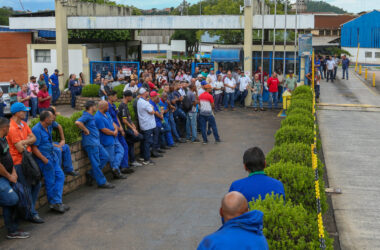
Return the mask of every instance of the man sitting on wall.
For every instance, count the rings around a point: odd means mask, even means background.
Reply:
[[[233,182],[228,192],[237,191],[241,193],[245,196],[248,201],[259,199],[260,195],[263,200],[267,194],[272,194],[272,191],[276,196],[276,194],[281,195],[285,197],[285,193],[283,185],[280,181],[267,176],[264,172],[264,169],[266,165],[265,159],[265,155],[261,149],[257,147],[253,147],[246,150],[243,157],[243,161],[245,170],[250,173],[248,177]]]
[[[215,249],[252,249],[263,250],[269,249],[266,239],[262,232],[263,226],[263,212],[256,210],[248,212],[248,202],[240,192],[230,192],[223,197],[219,215],[223,218],[224,224],[220,229],[214,233],[205,237],[198,246],[198,250]]]
[[[44,177],[46,191],[49,204],[52,210],[60,213],[64,213],[70,209],[70,207],[62,203],[62,198],[64,182],[65,177],[63,172],[59,164],[59,160],[54,152],[54,148],[52,140],[52,124],[54,120],[53,114],[49,111],[43,111],[40,115],[40,122],[33,127],[32,131],[36,138],[36,140],[32,146],[32,151],[36,159],[39,166]]]
[[[52,128],[57,129],[60,136],[60,142],[53,142],[54,147],[54,151],[59,161],[59,166],[63,166],[63,170],[65,174],[73,176],[78,176],[79,174],[78,172],[74,170],[72,162],[71,153],[69,145],[65,143],[65,138],[62,126],[58,123],[56,121],[56,112],[55,107],[50,107],[46,110],[49,111],[53,114],[53,119]]]
[[[115,186],[109,183],[106,179],[102,172],[102,170],[109,160],[108,153],[100,143],[99,131],[95,123],[94,113],[96,112],[96,103],[93,101],[87,101],[85,105],[85,110],[82,116],[75,123],[82,131],[82,145],[84,149],[87,153],[89,159],[91,163],[92,169],[86,173],[86,179],[87,185],[92,186],[92,180],[95,179],[99,188],[114,188]]]

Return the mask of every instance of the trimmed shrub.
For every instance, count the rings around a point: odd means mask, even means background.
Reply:
[[[285,126],[289,125],[294,126],[303,126],[311,128],[314,128],[314,120],[309,116],[305,116],[301,114],[293,114],[281,122],[281,126]]]
[[[99,94],[100,86],[96,84],[86,84],[82,89],[82,96],[85,97],[99,97]]]
[[[128,103],[128,107],[131,117],[131,118],[133,122],[137,122],[137,118],[135,112],[133,108],[133,101],[135,100],[132,100],[132,101]]]
[[[283,126],[276,132],[275,137],[275,145],[278,146],[284,143],[303,143],[309,145],[310,145],[314,142],[313,129],[308,127],[302,126],[292,126],[286,125],[288,126]]]
[[[286,114],[287,112],[287,117],[289,117],[296,114],[299,114],[305,117],[308,117],[313,120],[314,118],[313,114],[311,113],[313,112],[310,112],[304,109],[300,108],[293,108],[295,109],[287,110]]]
[[[291,162],[286,162],[280,161],[280,162],[273,164],[269,167],[265,169],[265,173],[269,176],[276,179],[281,181],[284,184],[286,200],[302,205],[306,210],[313,213],[317,213],[317,209],[315,193],[315,182],[314,180],[315,174],[313,169],[309,167]],[[326,195],[324,191],[324,182],[320,178],[319,182],[320,188],[320,198],[322,213],[324,213],[327,209]]]
[[[249,202],[250,210],[261,210],[264,214],[264,225],[263,232],[267,239],[269,245],[269,249],[315,249],[319,249],[319,238],[318,225],[316,216],[311,216],[301,205],[294,205],[290,202],[284,203],[283,199],[275,196],[270,196],[268,194],[264,200],[258,200]],[[331,250],[333,249],[333,240],[329,238],[327,232],[325,232],[326,245],[326,249]]]
[[[292,93],[292,97],[295,96],[299,95],[300,94],[305,94],[312,95],[312,91],[310,86],[304,85],[297,87]]]
[[[292,98],[290,105],[288,109],[288,112],[291,112],[292,109],[299,108],[304,109],[312,114],[313,104],[311,101],[303,99],[298,99],[293,100]]]
[[[71,119],[74,124],[76,120],[77,121],[83,114],[83,109],[82,111],[78,111],[73,113],[70,118]]]
[[[62,126],[65,138],[66,144],[71,144],[73,143],[81,140],[80,134],[80,130],[79,129],[72,120],[72,118],[69,118],[59,115],[57,116],[56,117],[56,122],[60,124]],[[53,129],[52,135],[53,141],[60,141],[60,137],[59,133],[57,129]],[[29,126],[32,128],[41,120],[39,118],[35,118],[33,119],[32,119]]]
[[[313,97],[311,93],[309,94],[305,93],[301,93],[297,95],[292,95],[291,98],[291,100],[304,100],[312,102],[313,101]]]
[[[123,84],[121,84],[117,86],[112,89],[117,92],[117,95],[118,99],[122,99],[123,97],[123,92],[125,85]]]

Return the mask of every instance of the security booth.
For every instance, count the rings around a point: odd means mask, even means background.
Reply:
[[[90,61],[90,83],[93,83],[93,81],[96,77],[97,74],[100,74],[103,79],[108,73],[109,72],[111,72],[115,80],[119,71],[122,70],[122,72],[126,77],[131,76],[134,71],[136,71],[139,78],[140,63],[138,62],[116,61]],[[118,80],[114,82],[117,84]]]

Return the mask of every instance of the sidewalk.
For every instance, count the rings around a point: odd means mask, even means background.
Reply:
[[[342,249],[380,249],[380,199],[376,198],[380,191],[380,183],[378,179],[380,175],[380,135],[379,131],[380,117],[380,96],[377,92],[372,90],[357,78],[354,73],[350,73],[350,80],[342,80],[340,68],[338,74],[339,79],[332,83],[321,82],[321,102],[317,112],[329,182],[329,187],[341,188],[343,194],[332,194],[333,207]]]

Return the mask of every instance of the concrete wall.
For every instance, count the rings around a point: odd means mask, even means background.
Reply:
[[[359,51],[358,62],[361,63],[366,64],[364,63],[371,64],[376,64],[380,65],[380,58],[375,58],[375,55],[376,51],[379,55],[380,53],[380,48],[360,48]],[[356,61],[357,53],[357,48],[347,47],[342,47],[342,49],[347,51],[353,56],[349,57],[352,65],[354,65]],[[371,58],[365,57],[365,53],[367,52],[372,52],[372,56]]]
[[[2,32],[0,35],[0,82],[7,82],[11,79],[15,79],[17,83],[21,84],[28,82],[28,70],[27,72],[28,64],[27,46],[32,40],[32,34],[23,32]]]

